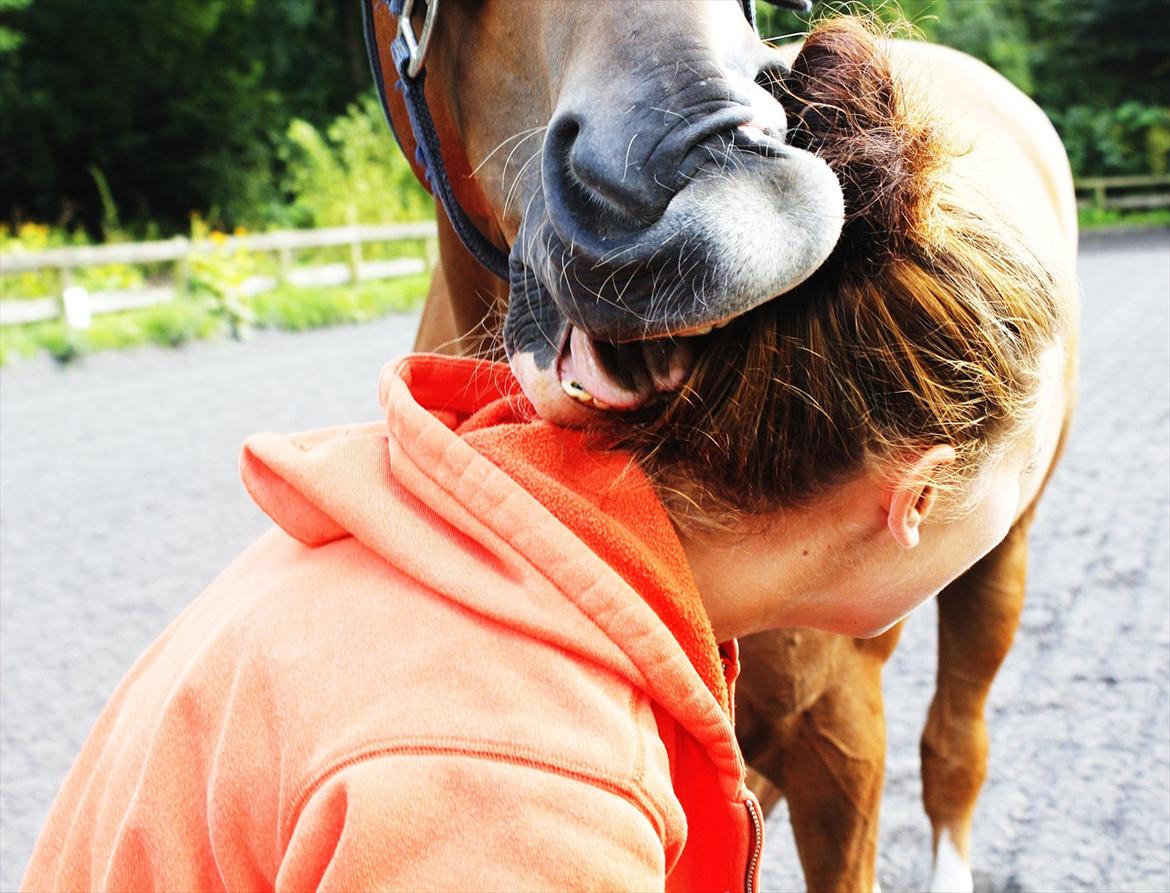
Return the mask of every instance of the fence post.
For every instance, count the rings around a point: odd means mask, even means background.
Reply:
[[[349,258],[348,264],[350,273],[350,281],[355,285],[359,284],[360,268],[362,261],[362,250],[359,233],[357,227],[357,215],[356,208],[351,205],[347,209],[350,233]]]
[[[1102,182],[1098,182],[1094,187],[1093,193],[1094,195],[1094,203],[1096,207],[1102,209],[1106,207],[1106,185]]]
[[[180,236],[173,239],[177,244],[181,244],[186,249],[182,255],[175,260],[173,267],[173,281],[176,298],[182,298],[188,293],[190,281],[190,242],[185,238]]]
[[[292,250],[286,245],[281,245],[278,250],[278,279],[281,284],[287,284],[289,280],[289,275],[292,268],[293,262]]]
[[[68,314],[65,294],[69,293],[73,285],[73,279],[72,268],[66,267],[61,267],[58,269],[59,275],[59,290],[56,296],[59,314],[59,318],[68,325]]]

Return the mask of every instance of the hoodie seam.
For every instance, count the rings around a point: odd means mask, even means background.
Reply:
[[[300,787],[285,827],[281,829],[282,852],[287,850],[294,830],[306,805],[331,779],[351,767],[385,757],[406,756],[436,756],[469,757],[503,764],[521,766],[576,780],[625,799],[647,818],[665,850],[667,846],[665,817],[640,778],[623,779],[600,771],[583,762],[550,758],[522,745],[455,736],[443,736],[437,739],[411,738],[363,746],[335,759],[324,769]]]

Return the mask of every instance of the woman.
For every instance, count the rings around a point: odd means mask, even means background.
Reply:
[[[997,542],[1035,486],[1032,460],[1052,455],[1061,425],[1064,327],[1052,275],[993,219],[973,213],[944,190],[947,155],[929,122],[903,104],[874,41],[855,25],[830,24],[810,40],[791,86],[799,137],[834,162],[851,211],[842,246],[830,264],[798,291],[729,326],[708,345],[685,390],[666,407],[592,431],[566,431],[539,421],[504,365],[417,355],[386,369],[379,390],[387,421],[290,437],[259,435],[245,445],[242,474],[252,495],[279,526],[239,558],[151,647],[115,693],[62,788],[23,882],[32,889],[754,888],[763,828],[733,734],[731,692],[738,669],[734,637],[773,626],[805,624],[856,635],[879,632],[932,594]]]

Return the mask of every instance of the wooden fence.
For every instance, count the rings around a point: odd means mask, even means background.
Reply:
[[[60,271],[60,294],[29,299],[0,300],[0,327],[61,318],[74,327],[87,328],[90,316],[170,302],[187,290],[190,261],[194,255],[216,252],[230,253],[239,250],[277,256],[277,276],[249,276],[239,288],[246,295],[259,294],[285,282],[304,287],[324,286],[412,275],[429,271],[437,258],[436,226],[433,221],[414,223],[299,230],[225,237],[215,241],[193,241],[183,237],[161,241],[57,248],[31,253],[4,253],[0,260],[0,276],[48,270]],[[169,284],[154,284],[134,290],[89,292],[73,283],[72,271],[78,268],[112,265],[170,264]],[[364,260],[362,246],[371,243],[403,243],[418,243],[418,256],[376,261]],[[297,251],[331,247],[348,247],[346,262],[306,267],[294,265]]]
[[[91,315],[144,307],[172,300],[186,291],[190,258],[199,253],[240,250],[277,255],[277,276],[254,276],[244,281],[240,291],[248,295],[258,294],[285,282],[304,287],[322,286],[411,275],[430,270],[436,257],[436,225],[432,222],[287,231],[227,237],[218,241],[195,242],[183,237],[162,241],[61,248],[26,254],[5,253],[0,259],[0,276],[44,270],[60,271],[61,293],[36,299],[0,300],[0,326],[62,318],[75,327],[87,327]],[[1170,207],[1170,175],[1088,178],[1076,181],[1079,206],[1126,210]],[[171,263],[171,284],[156,284],[132,290],[89,293],[72,282],[72,269],[115,264],[154,264]],[[380,261],[364,261],[362,251],[363,244],[413,242],[419,244],[419,256]],[[301,250],[348,246],[347,262],[307,267],[295,266],[295,253]]]
[[[1078,206],[1123,210],[1137,210],[1170,207],[1170,175],[1152,175],[1148,176],[1085,178],[1077,180]]]

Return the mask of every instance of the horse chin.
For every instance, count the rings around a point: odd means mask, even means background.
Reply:
[[[537,413],[543,420],[566,427],[583,427],[596,417],[598,409],[570,396],[563,387],[556,365],[541,368],[533,352],[523,351],[509,354],[509,363],[526,396],[533,405]]]

